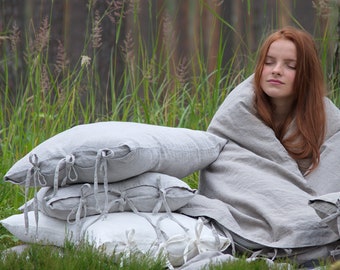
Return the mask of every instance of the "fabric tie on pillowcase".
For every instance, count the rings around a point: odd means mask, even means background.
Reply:
[[[56,168],[55,168],[53,185],[54,189],[53,193],[47,198],[46,199],[48,200],[54,197],[56,194],[58,190],[59,184],[59,174],[60,168],[63,163],[65,164],[66,174],[61,183],[60,186],[65,186],[66,184],[67,179],[68,179],[72,182],[74,182],[78,180],[78,175],[74,167],[75,158],[74,155],[67,155],[66,157],[61,159],[57,164]],[[73,171],[74,176],[73,178],[71,174]]]
[[[168,246],[179,244],[184,242],[188,242],[190,241],[190,237],[184,234],[179,234],[171,237],[166,240],[163,241],[158,247],[157,251],[155,252],[156,256],[167,254],[168,248]],[[171,270],[175,269],[169,260],[167,256],[165,256],[166,262],[167,267]],[[188,251],[188,245],[187,245],[184,250],[183,253],[183,258],[184,264],[187,260],[187,256],[186,254]]]
[[[155,225],[149,217],[138,210],[131,200],[125,192],[118,193],[120,192],[112,191],[120,194],[120,198],[109,203],[108,200],[108,192],[105,191],[105,201],[107,201],[107,206],[104,206],[104,210],[98,209],[99,214],[97,219],[87,226],[88,227],[100,219],[105,218],[109,210],[113,205],[117,203],[119,204],[119,207],[123,212],[125,204],[128,204],[131,210],[136,214],[146,219],[154,229],[158,239],[158,243],[160,246],[163,237],[159,225]],[[82,228],[82,211],[84,210],[83,218],[86,218],[86,212],[87,206],[86,195],[84,191],[85,187],[87,188],[91,188],[91,184],[84,184],[81,188],[81,196],[78,207],[76,209],[76,218],[74,222],[71,221],[70,218],[74,213],[75,210],[71,211],[66,221],[70,224],[76,224],[76,239],[79,240],[81,239],[81,230],[86,231],[86,229]],[[184,226],[177,221],[171,218],[176,222],[183,228],[187,230]],[[99,207],[98,202],[97,203],[97,207]]]
[[[162,177],[158,176],[157,181],[158,190],[159,194],[159,200],[156,204],[152,212],[154,214],[158,213],[160,209],[162,206],[163,205],[168,217],[169,218],[175,222],[187,232],[189,230],[179,222],[172,214],[172,212],[168,204],[166,199],[166,195],[167,191],[163,188],[161,188],[161,178]],[[160,218],[159,221],[161,220]]]
[[[163,205],[167,213],[171,213],[171,210],[166,200],[166,190],[163,188],[161,188],[161,178],[159,175],[157,179],[157,184],[159,195],[159,199],[157,203],[156,203],[154,208],[152,212],[153,214],[158,213],[162,206]]]
[[[100,214],[97,220],[106,216],[113,205],[118,203],[120,212],[124,210],[127,203],[131,210],[135,213],[147,219],[155,230],[160,243],[164,237],[158,225],[154,225],[149,217],[138,211],[136,207],[125,191],[120,192],[113,190],[109,190],[108,173],[108,160],[113,158],[115,154],[111,149],[102,149],[97,152],[95,164],[93,188],[94,196],[97,210]],[[30,157],[30,161],[33,166],[28,170],[25,185],[25,197],[26,197],[24,213],[25,219],[26,234],[28,233],[29,223],[28,217],[27,200],[31,181],[33,176],[35,191],[33,204],[36,226],[36,238],[38,238],[38,222],[39,218],[38,211],[38,207],[37,190],[38,186],[46,186],[46,182],[45,178],[40,172],[38,156],[33,153]],[[53,198],[57,193],[60,186],[65,186],[68,179],[72,182],[78,180],[78,175],[74,167],[75,159],[75,155],[68,155],[58,162],[54,172],[53,192],[44,198],[47,201]],[[82,218],[87,216],[87,198],[86,190],[91,189],[91,185],[86,183],[80,187],[79,202],[76,207],[72,208],[66,220],[70,224],[76,224],[76,238],[80,239],[82,227]],[[151,213],[157,214],[163,206],[167,214],[166,216],[175,222],[185,231],[189,230],[184,226],[172,215],[172,211],[167,201],[167,189],[162,187],[160,175],[157,179],[158,201],[157,199]],[[101,207],[98,198],[98,187],[99,183],[103,183],[104,191],[104,208]],[[109,192],[119,194],[119,199],[109,202]],[[60,170],[63,166],[66,172],[61,184],[59,184]],[[75,221],[71,222],[72,215],[75,215]]]
[[[33,165],[27,171],[25,182],[25,207],[24,211],[25,215],[25,229],[26,235],[28,232],[29,223],[28,220],[28,215],[27,204],[30,186],[31,179],[33,178],[34,186],[34,198],[33,202],[36,226],[37,236],[38,238],[38,207],[37,190],[38,186],[42,187],[47,185],[47,182],[43,174],[41,173],[39,165],[39,159],[37,155],[33,153],[29,155],[29,162]],[[44,199],[48,200],[56,195],[59,185],[59,171],[62,164],[65,163],[66,175],[62,181],[61,186],[66,185],[66,180],[68,179],[73,182],[78,180],[78,175],[74,167],[75,157],[72,155],[68,155],[59,161],[56,167],[54,174],[54,190],[52,194]]]
[[[199,217],[196,225],[195,228],[195,236],[196,238],[191,239],[188,243],[185,249],[184,250],[183,258],[185,263],[187,262],[188,251],[190,246],[193,245],[197,248],[199,255],[202,251],[200,247],[201,235],[203,227],[203,222]]]
[[[29,156],[29,161],[32,165],[33,166],[29,169],[27,171],[25,183],[25,208],[24,212],[25,224],[25,234],[28,234],[29,223],[28,218],[28,212],[27,205],[30,186],[30,182],[33,176],[34,186],[34,208],[36,227],[36,235],[38,238],[38,205],[37,192],[38,182],[40,186],[41,185],[46,185],[46,181],[45,177],[41,174],[37,155],[33,154]]]
[[[70,217],[74,214],[74,210],[71,210],[71,211],[67,218],[67,223],[72,224],[76,224],[76,234],[77,240],[80,240],[81,222],[82,212],[84,212],[83,217],[85,218],[87,215],[87,204],[86,195],[84,190],[87,189],[91,189],[91,185],[89,184],[85,184],[81,186],[80,191],[80,195],[79,204],[76,210],[75,219],[74,223],[70,221]]]
[[[72,182],[74,182],[78,180],[78,176],[77,172],[74,167],[75,159],[74,155],[70,154],[71,155],[67,155],[63,160],[65,163],[66,175],[61,183],[61,186],[65,186],[66,185],[66,181],[69,180]],[[72,177],[72,172],[74,175],[74,177]]]
[[[32,168],[28,170],[26,181],[27,183],[32,177],[33,175],[34,184],[35,188],[37,185],[37,183],[40,183],[38,184],[44,186],[46,185],[46,181],[44,176],[42,175],[40,171],[39,164],[38,156],[34,154],[33,154],[29,156],[29,161],[32,165]],[[33,170],[33,174],[32,173]]]
[[[134,239],[135,234],[135,230],[133,229],[129,229],[131,230],[126,230],[125,233],[126,241],[123,243],[126,247],[123,252],[124,256],[128,257],[126,258],[130,257],[131,253],[130,251],[135,249],[137,245]]]
[[[145,218],[151,225],[154,229],[160,242],[164,237],[161,232],[159,228],[159,224],[154,225],[150,218],[139,211],[132,201],[129,197],[127,191],[111,190],[108,189],[108,191],[104,190],[105,202],[107,201],[107,206],[104,206],[104,209],[97,209],[101,217],[105,218],[105,216],[114,205],[118,204],[119,211],[123,212],[127,204],[132,212],[141,216]],[[91,184],[84,184],[80,189],[80,195],[79,204],[71,210],[67,218],[67,222],[70,224],[76,224],[77,229],[76,232],[78,239],[80,234],[81,226],[81,219],[86,218],[87,214],[87,198],[86,190],[91,190]],[[170,219],[176,223],[186,232],[189,230],[177,220],[173,215],[166,198],[167,194],[166,188],[162,188],[161,180],[161,176],[158,176],[157,179],[158,199],[155,203],[152,213],[157,214],[163,205],[167,215],[164,215],[164,217],[159,219],[158,223],[162,221],[165,217]],[[116,195],[118,199],[108,202],[108,193]],[[96,197],[95,196],[96,203],[96,207],[100,207]],[[71,221],[71,217],[75,215],[75,222]],[[92,189],[95,190],[95,187]],[[97,192],[98,195],[98,189]]]
[[[97,152],[97,154],[95,163],[94,180],[94,195],[96,200],[97,206],[98,211],[102,211],[103,213],[103,214],[107,214],[109,209],[108,206],[109,205],[108,200],[108,187],[107,166],[107,159],[114,157],[114,151],[113,151],[109,149],[102,149]],[[104,209],[102,210],[100,208],[98,200],[98,183],[99,183],[98,179],[98,175],[99,171],[103,171],[103,179],[105,198]]]
[[[163,232],[164,239],[158,248],[156,254],[159,255],[163,254],[167,252],[169,246],[177,244],[175,243],[180,243],[187,242],[185,247],[181,256],[185,264],[188,260],[188,257],[194,248],[197,250],[198,254],[205,252],[204,246],[207,247],[214,245],[213,249],[218,250],[224,251],[230,244],[221,247],[221,242],[216,230],[212,225],[212,232],[216,241],[212,244],[210,239],[204,239],[203,235],[202,235],[205,224],[204,218],[200,217],[197,220],[195,227],[195,238],[192,238],[189,234],[189,230],[183,226],[178,222],[177,222],[184,231],[184,234],[178,234],[171,237],[167,237]],[[164,216],[157,219],[157,227],[160,227],[161,220],[164,220]],[[172,265],[167,263],[168,269],[174,269]]]

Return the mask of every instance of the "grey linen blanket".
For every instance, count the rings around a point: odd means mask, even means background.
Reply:
[[[233,90],[227,97],[216,113],[208,127],[208,131],[229,140],[215,162],[201,172],[198,193],[185,207],[181,208],[181,213],[191,216],[204,216],[210,219],[223,231],[232,235],[235,242],[247,249],[254,250],[261,248],[266,248],[282,250],[320,247],[339,241],[339,236],[323,223],[312,207],[308,203],[311,198],[323,194],[340,191],[340,111],[329,99],[325,98],[327,117],[327,131],[325,143],[322,147],[321,162],[318,168],[307,176],[302,175],[295,161],[290,156],[269,127],[264,124],[256,115],[253,105],[253,74]]]

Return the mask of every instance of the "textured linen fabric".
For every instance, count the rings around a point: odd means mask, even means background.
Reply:
[[[318,169],[305,177],[300,171],[298,166],[275,136],[273,131],[258,118],[253,103],[254,92],[252,75],[233,90],[227,97],[214,116],[208,128],[209,132],[228,140],[217,160],[201,171],[198,193],[187,205],[181,208],[181,212],[192,216],[205,216],[210,218],[219,225],[225,231],[235,236],[235,242],[242,243],[242,246],[249,249],[264,248],[286,249],[303,248],[326,245],[338,240],[339,236],[323,223],[313,208],[309,206],[309,201],[312,197],[332,191],[340,189],[340,161],[339,157],[340,135],[340,111],[325,97],[325,102],[327,114],[327,129],[326,140],[321,149],[321,161]]]
[[[49,216],[64,220],[74,220],[77,218],[99,214],[103,212],[116,212],[130,211],[153,212],[170,212],[175,211],[186,204],[194,195],[195,190],[191,189],[184,181],[175,177],[159,173],[152,172],[148,172],[131,178],[109,184],[107,194],[103,185],[100,184],[96,195],[92,184],[75,184],[59,188],[57,193],[53,196],[53,187],[43,187],[38,191],[37,196],[38,210]],[[34,211],[34,198],[28,202],[28,211]],[[25,204],[19,209],[24,210]],[[107,208],[105,211],[105,203]]]
[[[335,192],[333,193],[328,193],[320,196],[314,197],[313,198],[309,200],[309,205],[314,208],[316,212],[320,217],[321,218],[323,223],[327,224],[333,231],[339,235],[340,235],[340,192]]]
[[[48,245],[52,244],[62,248],[67,240],[76,243],[85,241],[109,254],[123,255],[127,256],[131,253],[136,252],[140,252],[145,253],[156,258],[160,255],[165,255],[171,267],[181,265],[198,254],[210,251],[222,251],[228,247],[230,243],[229,239],[221,235],[218,235],[214,229],[204,223],[203,220],[189,217],[185,215],[174,213],[170,215],[163,213],[151,214],[153,213],[138,213],[128,212],[110,213],[105,216],[99,215],[90,216],[83,219],[81,226],[64,221],[51,217],[39,212],[39,216],[40,222],[38,227],[34,224],[35,214],[32,210],[28,215],[30,222],[30,230],[25,234],[25,224],[23,214],[13,215],[0,221],[2,225],[21,241],[28,243],[38,243],[42,245]]]
[[[324,195],[329,193],[340,192],[340,132],[335,132],[335,134],[329,137],[323,145],[320,160],[320,164],[311,174],[306,176],[307,181],[309,185],[315,190],[317,195]],[[328,126],[331,127],[335,125],[338,126],[340,121],[338,117],[332,121],[328,121]]]
[[[148,171],[158,172],[181,178],[205,167],[216,159],[226,140],[205,131],[129,122],[108,121],[89,124],[79,125],[64,131],[48,139],[40,144],[13,165],[5,175],[4,179],[13,183],[34,186],[61,186],[67,184],[95,182],[99,183],[120,181]]]

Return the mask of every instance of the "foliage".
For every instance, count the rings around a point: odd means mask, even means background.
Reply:
[[[14,25],[8,25],[4,33],[7,39],[0,39],[0,46],[2,58],[0,62],[0,107],[0,151],[1,155],[0,176],[2,177],[15,161],[19,159],[35,146],[53,135],[78,124],[109,120],[138,122],[205,130],[219,105],[230,91],[241,81],[251,73],[256,53],[249,55],[249,65],[239,68],[235,56],[224,65],[223,52],[228,49],[228,45],[221,36],[219,43],[214,70],[208,70],[204,56],[198,53],[193,59],[182,59],[174,63],[169,45],[172,36],[170,22],[164,19],[168,23],[153,40],[152,49],[144,43],[141,36],[133,39],[128,34],[122,38],[123,18],[128,10],[121,7],[110,7],[102,13],[93,10],[89,4],[88,24],[83,53],[74,66],[69,66],[62,43],[59,44],[55,62],[51,63],[49,47],[51,26],[47,16],[36,31],[31,28],[19,29]],[[34,245],[21,255],[7,254],[5,260],[0,261],[0,269],[11,269],[15,266],[19,269],[66,269],[118,269],[118,266],[127,265],[126,269],[161,269],[162,262],[138,257],[123,262],[98,253],[90,247],[79,248],[72,246],[66,246],[62,256],[52,247],[43,248]],[[103,43],[101,21],[109,17],[116,25],[116,40],[124,39],[123,46],[118,46],[112,49],[108,84],[106,87],[110,102],[98,95],[97,90],[103,87],[98,70],[97,56]],[[18,212],[17,208],[24,203],[24,188],[0,181],[0,219]],[[1,226],[0,231],[0,251],[20,243]],[[244,265],[240,261],[213,269],[265,269],[262,261]],[[340,105],[340,88],[336,77],[333,72],[329,77],[329,83],[333,90],[331,98]],[[125,65],[122,75],[117,73],[117,64],[113,59],[123,56]],[[193,188],[197,188],[198,174],[193,174],[185,179]],[[20,41],[25,43],[24,62],[21,61],[22,53],[16,46]],[[319,43],[327,47],[331,33],[327,33]],[[15,77],[15,90],[10,79],[12,73],[17,73]],[[325,56],[322,60],[326,71],[329,60]],[[232,27],[218,17],[226,27]]]

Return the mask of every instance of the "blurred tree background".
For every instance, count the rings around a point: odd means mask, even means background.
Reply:
[[[8,73],[10,86],[15,96],[17,77],[24,65],[27,46],[38,46],[31,41],[42,43],[48,38],[48,64],[60,72],[63,68],[76,66],[84,55],[97,63],[98,79],[97,94],[100,99],[109,102],[112,96],[109,92],[121,89],[122,80],[110,81],[110,71],[114,70],[114,76],[118,78],[123,75],[124,70],[128,68],[137,73],[141,63],[139,57],[150,58],[153,62],[167,61],[172,67],[171,71],[184,81],[194,73],[195,69],[186,69],[187,64],[194,67],[204,63],[209,75],[218,67],[217,62],[222,61],[221,67],[233,61],[233,71],[249,66],[261,40],[270,30],[286,25],[292,25],[307,29],[316,39],[327,36],[333,39],[326,51],[326,57],[337,60],[338,28],[338,1],[331,0],[172,0],[26,0],[1,0],[0,13],[0,46],[3,39],[11,38],[11,46],[16,46],[20,54],[14,67]],[[0,56],[12,48],[8,46],[0,52]],[[216,58],[220,52],[224,52],[222,58]],[[144,50],[140,49],[142,43]],[[197,60],[199,54],[201,61]]]

